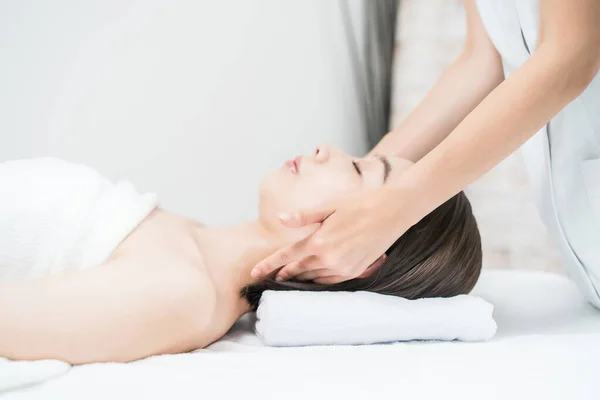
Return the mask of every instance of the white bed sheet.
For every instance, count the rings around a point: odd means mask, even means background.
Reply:
[[[494,316],[498,324],[498,333],[492,341],[484,343],[434,342],[397,343],[386,345],[288,348],[265,348],[253,333],[251,316],[244,317],[223,339],[206,349],[188,354],[155,357],[128,364],[97,364],[74,367],[61,376],[43,383],[4,394],[1,400],[48,399],[242,399],[343,399],[347,398],[416,399],[600,399],[600,312],[585,303],[572,283],[561,276],[539,272],[489,271],[483,274],[474,292],[495,305]]]

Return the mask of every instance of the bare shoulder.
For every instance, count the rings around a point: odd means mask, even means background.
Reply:
[[[202,343],[209,341],[217,309],[217,291],[210,277],[202,271],[191,265],[173,268],[177,270],[167,278],[163,288],[164,303],[168,309],[164,311],[170,314],[170,317],[181,321],[181,325],[185,326],[179,343],[185,348],[177,349],[177,352],[193,350],[202,347]]]
[[[218,301],[216,288],[208,275],[202,270],[193,265],[181,260],[174,260],[173,264],[167,265],[161,264],[145,265],[139,275],[140,279],[139,289],[145,293],[144,298],[147,303],[144,308],[151,316],[152,323],[148,324],[154,326],[152,335],[163,337],[162,346],[154,349],[153,354],[164,354],[188,352],[205,346],[213,340],[213,333]]]
[[[189,228],[189,221],[161,209],[157,209],[123,242],[112,259],[126,268],[136,270],[140,279],[153,287],[147,291],[152,294],[154,306],[159,308],[154,311],[158,318],[168,318],[177,329],[171,329],[176,346],[166,351],[175,353],[188,351],[205,346],[218,339],[229,327],[223,317],[224,311],[216,312],[220,305],[218,289],[206,267]]]

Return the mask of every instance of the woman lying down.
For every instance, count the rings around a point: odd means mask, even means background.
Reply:
[[[479,278],[482,257],[479,232],[467,198],[461,192],[420,221],[392,245],[383,257],[358,278],[336,284],[315,283],[308,274],[288,282],[251,279],[250,272],[255,264],[279,248],[295,242],[313,232],[317,226],[291,229],[279,224],[278,212],[307,207],[342,196],[371,190],[385,184],[385,180],[410,168],[410,161],[392,157],[353,158],[339,150],[322,145],[310,156],[299,157],[267,175],[260,187],[259,220],[227,228],[209,228],[156,207],[155,196],[151,194],[140,195],[126,181],[114,185],[89,168],[54,159],[34,159],[0,163],[0,356],[20,360],[59,359],[74,364],[108,361],[126,362],[154,355],[186,352],[204,347],[221,338],[242,315],[257,308],[263,290],[369,291],[408,298],[445,297],[468,293]]]

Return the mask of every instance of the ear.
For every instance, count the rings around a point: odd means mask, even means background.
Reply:
[[[369,276],[385,262],[387,258],[387,254],[384,254],[380,257],[374,262],[360,275],[356,278],[365,278]]]

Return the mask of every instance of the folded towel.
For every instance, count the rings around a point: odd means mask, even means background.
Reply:
[[[311,292],[289,291],[265,291],[261,298],[257,312],[256,333],[267,346],[336,345],[353,345],[415,340],[445,340],[478,341],[488,340],[494,336],[497,326],[492,316],[493,306],[480,298],[468,295],[461,295],[449,298],[428,298],[413,300],[367,292]]]
[[[61,272],[93,267],[106,261],[118,246],[156,206],[156,196],[152,194],[139,194],[129,182],[112,183],[89,167],[51,158],[34,159],[0,162],[0,285],[14,281],[41,277]],[[11,361],[0,357],[0,391],[40,382],[63,373],[69,368],[68,364],[56,360],[34,361]]]

